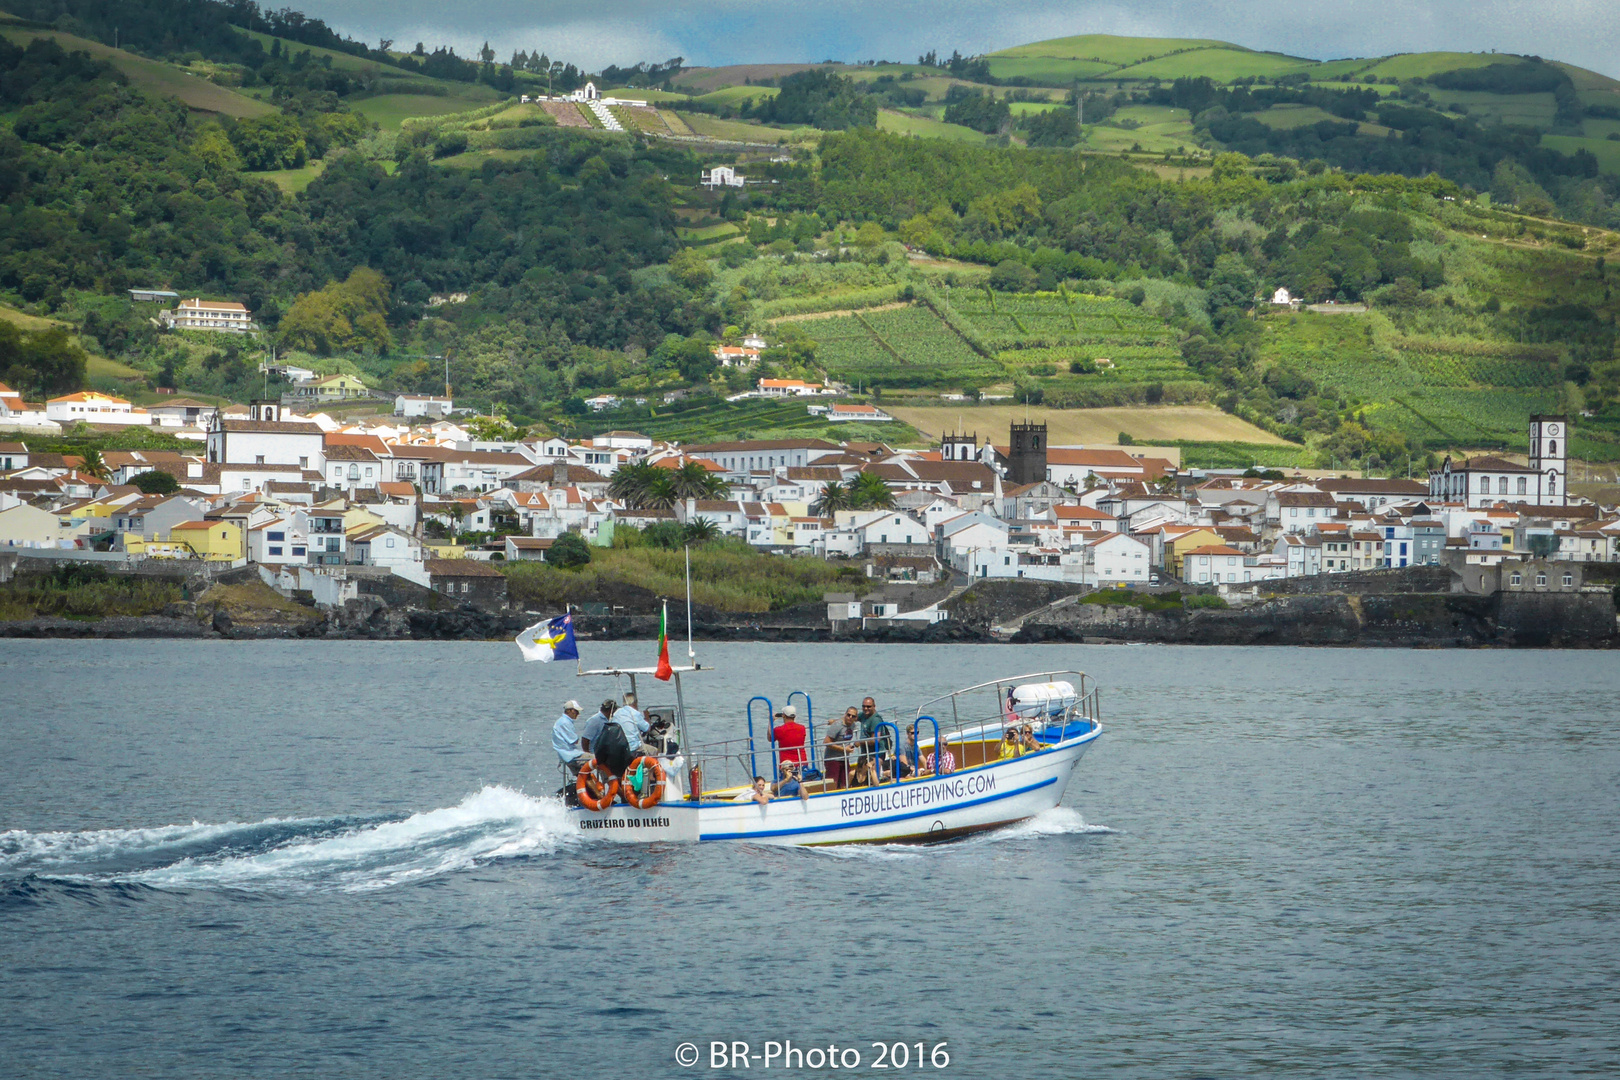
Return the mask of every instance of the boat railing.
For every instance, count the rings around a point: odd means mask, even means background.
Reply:
[[[914,772],[925,766],[929,773],[936,772],[941,749],[951,750],[957,770],[998,760],[1006,727],[1026,728],[1037,750],[1076,738],[1099,725],[1099,692],[1094,686],[1086,694],[1038,716],[1010,716],[1002,712],[952,717],[918,716],[906,727],[888,720],[879,723],[873,737],[853,741],[862,756],[875,755],[883,771],[877,778],[879,786],[902,781],[902,757]],[[762,754],[753,733],[751,713],[749,736],[709,742],[691,747],[686,759],[699,778],[695,788],[707,796],[729,797],[747,789],[757,775],[772,784],[781,778],[781,761],[793,751],[773,744]],[[809,792],[819,792],[825,783],[826,739],[831,732],[830,724],[825,731],[811,728],[804,751]],[[821,768],[814,767],[813,748],[821,746]],[[752,701],[769,702],[761,696]]]

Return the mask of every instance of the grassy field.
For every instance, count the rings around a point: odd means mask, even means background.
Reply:
[[[739,105],[745,100],[761,101],[766,98],[774,97],[781,92],[778,87],[744,85],[727,87],[694,97],[694,101],[718,105]]]
[[[700,67],[683,70],[674,85],[702,94],[732,86],[745,86],[751,81],[756,83],[767,79],[774,79],[825,65],[797,63],[781,64],[751,64],[704,68]]]
[[[691,95],[651,88],[616,88],[602,90],[603,96],[617,98],[623,100],[637,100],[655,103],[685,101],[690,99]]]
[[[694,134],[717,140],[766,144],[773,144],[794,134],[789,129],[773,127],[733,120],[727,120],[699,113],[679,113],[679,117]]]
[[[1305,70],[1313,61],[1271,53],[1255,52],[1228,47],[1198,50],[1162,57],[1109,73],[1105,78],[1138,79],[1157,78],[1167,80],[1189,76],[1206,76],[1219,83],[1227,83],[1239,78],[1252,77],[1270,77]]]
[[[108,60],[138,88],[154,94],[176,98],[192,109],[240,118],[263,116],[277,111],[273,106],[187,73],[171,65],[148,59],[86,39],[63,33],[7,27],[0,23],[0,32],[20,45],[39,37],[50,37],[68,51],[84,51],[97,58]]]
[[[1553,93],[1541,93],[1506,95],[1481,92],[1456,91],[1433,88],[1428,91],[1440,106],[1456,104],[1464,106],[1470,115],[1482,121],[1547,127],[1553,123],[1556,105]]]
[[[699,246],[723,241],[740,234],[739,228],[730,222],[701,228],[676,228],[677,236],[690,245]]]
[[[1579,149],[1586,149],[1593,153],[1603,171],[1610,173],[1620,173],[1620,141],[1613,141],[1602,138],[1583,138],[1571,136],[1542,135],[1541,145],[1557,150],[1565,154],[1572,154]]]
[[[1043,57],[1092,60],[1115,67],[1122,67],[1175,52],[1213,47],[1236,48],[1227,43],[1208,39],[1185,39],[1142,37],[1129,37],[1100,34],[1093,34],[1045,40],[1013,47],[988,54],[992,60],[999,58]]]
[[[283,191],[289,194],[297,194],[306,189],[323,170],[325,164],[323,160],[315,160],[298,169],[277,170],[255,173],[251,175],[272,181]]]
[[[1048,85],[1061,86],[1079,79],[1089,79],[1104,76],[1113,69],[1112,65],[1094,61],[1048,57],[1006,57],[992,56],[989,60],[991,75],[1001,79],[1021,78]]]
[[[1062,102],[1052,101],[1045,101],[1041,102],[1013,102],[1008,105],[1013,116],[1023,116],[1033,114],[1043,113],[1063,106]]]
[[[436,117],[471,110],[490,103],[490,98],[471,95],[453,95],[407,94],[399,93],[356,99],[351,104],[352,109],[390,131],[398,131],[405,120],[418,117]]]
[[[1292,445],[1266,431],[1210,406],[1170,406],[1056,410],[1008,404],[989,405],[915,406],[885,405],[886,411],[907,422],[926,438],[934,438],[961,425],[1000,438],[1012,422],[1030,420],[1048,423],[1049,442],[1057,444],[1113,445],[1122,431],[1140,443],[1237,443],[1283,447]]]
[[[1359,74],[1381,78],[1394,77],[1401,80],[1427,77],[1451,71],[1485,67],[1512,58],[1485,53],[1446,52],[1425,52],[1390,56],[1363,70]]]
[[[6,321],[26,331],[32,331],[46,329],[61,324],[54,320],[25,313],[6,305],[0,304],[0,320]]]
[[[983,143],[987,136],[971,128],[915,115],[886,109],[878,111],[878,130],[926,138],[935,138],[974,143]]]

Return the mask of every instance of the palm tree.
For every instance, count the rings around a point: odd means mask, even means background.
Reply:
[[[638,509],[653,506],[669,506],[668,502],[660,503],[655,500],[662,486],[667,485],[669,471],[646,463],[635,463],[621,467],[614,472],[609,485],[609,495],[630,508]]]
[[[894,506],[894,494],[881,477],[871,473],[862,472],[850,482],[852,506],[857,509],[888,509]]]
[[[79,471],[97,479],[107,480],[109,470],[99,450],[93,449],[87,449],[82,453]]]
[[[817,516],[828,517],[840,510],[852,509],[852,487],[836,481],[826,483],[821,495],[813,507],[813,511]]]
[[[723,497],[727,492],[727,484],[720,476],[707,470],[703,464],[697,461],[690,461],[672,472],[673,492],[677,499],[714,499]]]
[[[713,520],[702,517],[696,517],[685,524],[685,540],[691,544],[699,544],[708,542],[718,539],[720,535],[720,530],[718,526]]]

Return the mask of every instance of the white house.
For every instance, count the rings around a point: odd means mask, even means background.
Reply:
[[[1189,550],[1183,557],[1182,568],[1182,579],[1190,584],[1235,583],[1252,579],[1244,576],[1246,556],[1243,552],[1226,545],[1206,545]]]
[[[410,394],[400,394],[395,397],[394,415],[403,418],[426,417],[447,417],[453,410],[453,401],[449,396]]]
[[[830,422],[891,422],[893,417],[872,405],[845,403],[837,403],[827,408],[826,417]]]
[[[206,444],[208,462],[218,464],[296,465],[300,470],[321,470],[324,459],[324,432],[316,423],[284,421],[282,407],[276,402],[256,401],[251,404],[248,419],[228,418],[221,413],[216,415],[210,427]]]
[[[1101,585],[1111,585],[1120,583],[1147,584],[1150,579],[1151,562],[1149,545],[1123,533],[1104,533],[1083,540],[1087,582]]]
[[[85,391],[49,399],[46,404],[46,418],[59,424],[70,424],[81,421],[92,424],[143,426],[150,425],[151,417],[146,410],[133,407],[127,400],[93,391]]]
[[[712,189],[723,186],[732,187],[744,187],[746,183],[746,176],[737,172],[733,166],[719,165],[702,170],[701,184]]]
[[[862,548],[869,553],[876,549],[880,554],[886,549],[932,545],[934,537],[928,526],[905,512],[895,511],[866,512],[850,524],[859,532]]]
[[[424,564],[424,547],[419,539],[390,525],[377,525],[357,531],[348,537],[348,563],[387,568],[393,573],[427,587],[428,579]]]
[[[585,405],[593,412],[607,411],[618,408],[621,403],[621,399],[611,394],[603,394],[584,399]]]
[[[247,534],[248,561],[271,566],[294,565],[306,565],[308,561],[308,536],[288,518],[277,518],[249,527]]]
[[[247,309],[239,303],[206,301],[196,298],[180,301],[176,308],[161,313],[161,320],[171,328],[246,333],[257,329]]]

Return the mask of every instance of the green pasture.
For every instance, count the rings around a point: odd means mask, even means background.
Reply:
[[[789,136],[793,133],[789,129],[775,127],[735,120],[729,120],[694,112],[680,112],[679,117],[697,135],[717,140],[758,143],[775,143]]]
[[[247,174],[272,181],[286,194],[298,194],[307,188],[322,172],[325,164],[324,160],[317,159],[300,168],[259,172]]]
[[[1393,77],[1401,80],[1420,79],[1452,71],[1486,67],[1493,63],[1513,61],[1512,57],[1486,53],[1452,52],[1437,51],[1394,55],[1381,60],[1361,74],[1383,78]]]
[[[1253,52],[1229,47],[1197,50],[1158,58],[1110,73],[1108,79],[1144,80],[1152,78],[1171,80],[1181,77],[1206,77],[1223,84],[1244,77],[1271,77],[1301,71],[1311,66],[1312,61],[1271,53]]]
[[[1343,123],[1343,119],[1314,106],[1291,104],[1275,106],[1252,115],[1256,119],[1270,127],[1281,130],[1291,130],[1295,128],[1309,126],[1325,120],[1336,123]]]
[[[746,100],[758,101],[777,96],[781,92],[778,87],[745,85],[727,87],[694,97],[693,101],[717,105],[739,105]]]
[[[1607,173],[1620,174],[1620,142],[1599,138],[1553,135],[1543,135],[1540,144],[1565,154],[1571,154],[1581,149],[1589,150],[1597,158],[1600,168]]]
[[[1310,66],[1305,70],[1314,81],[1336,80],[1345,75],[1356,75],[1379,62],[1378,58],[1349,58],[1323,62]]]
[[[1039,84],[1059,86],[1079,80],[1103,77],[1113,70],[1113,65],[1093,61],[1052,57],[1005,57],[991,56],[989,62],[991,76],[1000,79],[1027,79]]]
[[[1457,104],[1467,107],[1469,115],[1486,122],[1547,127],[1553,123],[1556,105],[1553,93],[1540,93],[1507,95],[1468,91],[1457,91],[1429,88],[1434,101],[1442,106]]]
[[[350,105],[354,111],[377,123],[385,130],[398,131],[407,119],[442,116],[467,111],[491,103],[488,96],[409,94],[386,94],[353,100]]]
[[[987,137],[983,133],[961,125],[949,124],[942,121],[892,110],[879,110],[877,126],[881,131],[927,138],[935,138],[975,143],[983,143]]]
[[[1044,113],[1064,106],[1061,102],[1045,101],[1043,102],[1013,102],[1009,103],[1010,112],[1015,116],[1020,116]]]
[[[690,99],[690,95],[650,88],[616,88],[602,91],[603,96],[627,100],[637,100],[651,102],[685,101]]]
[[[1216,47],[1237,48],[1227,43],[1208,39],[1185,39],[1117,36],[1101,34],[1093,34],[1046,40],[1013,47],[988,54],[993,61],[998,58],[1039,57],[1078,60],[1092,60],[1112,66],[1125,66],[1178,51]]]
[[[274,107],[235,90],[215,84],[172,65],[149,59],[66,33],[0,26],[0,33],[21,46],[39,37],[51,38],[67,51],[84,51],[99,59],[108,60],[139,89],[158,95],[177,99],[192,109],[240,118],[257,117],[277,112]]]

